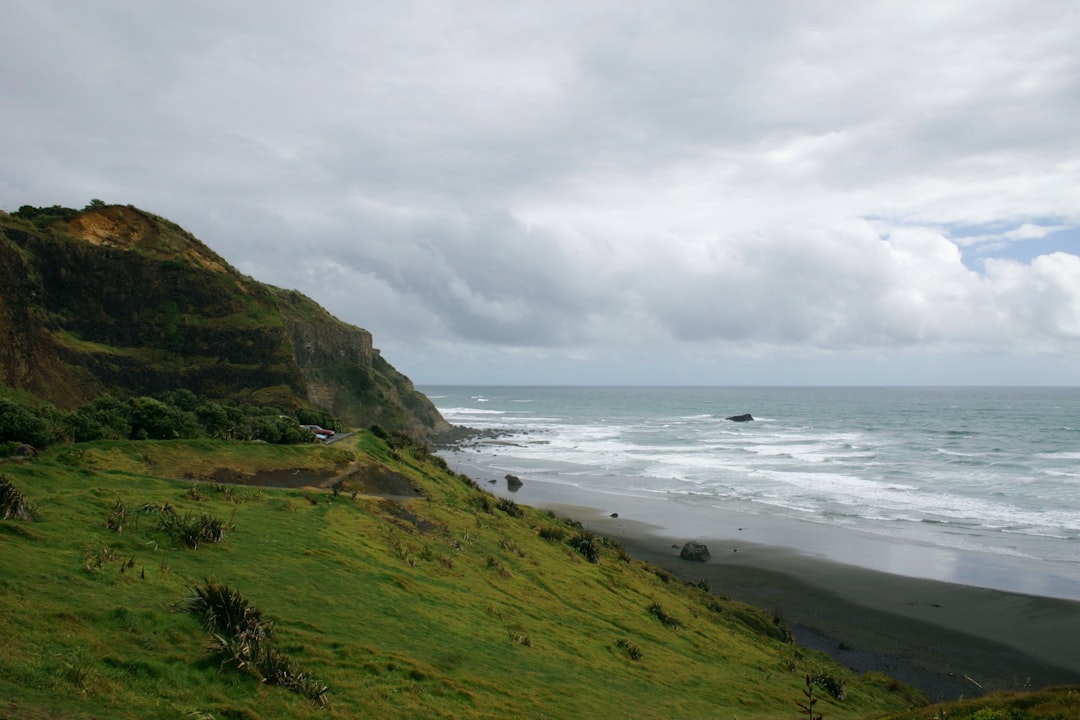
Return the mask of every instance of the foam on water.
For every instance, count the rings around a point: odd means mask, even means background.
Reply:
[[[508,433],[498,445],[481,443],[467,450],[476,462],[502,471],[612,493],[646,493],[745,512],[788,516],[811,522],[849,525],[870,532],[931,544],[1067,563],[1080,562],[1080,440],[1075,408],[1080,407],[1080,390],[1003,389],[645,388],[438,388],[428,394],[449,422],[481,429],[502,429]],[[756,422],[734,423],[723,418],[750,410]]]

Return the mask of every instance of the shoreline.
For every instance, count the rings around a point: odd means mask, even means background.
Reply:
[[[1080,637],[1080,601],[912,576],[839,561],[828,548],[854,553],[892,553],[901,559],[876,558],[905,569],[918,560],[936,560],[934,550],[871,537],[856,543],[816,527],[802,528],[764,516],[739,515],[715,509],[705,515],[677,502],[589,491],[578,487],[523,478],[524,485],[512,492],[499,472],[446,454],[447,461],[493,493],[579,521],[587,530],[618,540],[631,556],[668,570],[688,582],[707,581],[712,591],[781,614],[802,647],[822,651],[856,671],[878,670],[924,691],[933,701],[949,700],[1001,690],[1036,689],[1050,685],[1080,683],[1080,655],[1074,638]],[[708,563],[683,561],[678,551],[688,539],[706,543],[712,553]],[[834,548],[836,541],[861,547]],[[781,543],[761,541],[773,537],[783,538]]]

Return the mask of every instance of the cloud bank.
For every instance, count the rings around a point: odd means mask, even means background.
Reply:
[[[80,206],[93,197],[141,206],[179,222],[255,278],[306,292],[344,319],[372,330],[389,359],[420,382],[941,382],[1080,383],[1080,88],[1080,9],[1073,3],[711,2],[379,3],[374,2],[76,3],[12,2],[0,35],[5,103],[0,207],[57,203]]]

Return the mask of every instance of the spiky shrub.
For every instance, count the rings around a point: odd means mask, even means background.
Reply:
[[[189,513],[182,516],[177,515],[171,508],[164,506],[158,513],[158,529],[166,533],[175,541],[195,550],[201,544],[209,544],[223,542],[226,529],[231,529],[230,525],[210,515],[195,516]]]
[[[208,579],[203,586],[193,586],[191,594],[182,604],[182,608],[199,619],[205,628],[214,638],[214,654],[224,662],[231,662],[240,668],[257,665],[265,644],[272,636],[272,624],[236,590]]]
[[[679,629],[680,625],[679,621],[675,618],[667,613],[662,606],[657,602],[652,602],[647,608],[647,612],[657,618],[664,626],[675,630]]]
[[[10,483],[5,476],[0,475],[0,519],[33,520],[30,507],[20,490]]]
[[[530,637],[521,626],[514,625],[507,628],[508,637],[510,638],[513,643],[525,647],[532,647],[532,643]]]
[[[118,498],[113,507],[109,512],[106,518],[106,528],[114,532],[119,533],[123,531],[124,524],[128,514],[127,506]]]
[[[494,502],[491,496],[481,490],[480,492],[473,496],[473,502],[477,510],[488,514],[492,513],[494,506]]]
[[[507,498],[499,498],[496,502],[496,507],[511,517],[515,517],[519,518],[524,516],[524,511],[514,500]]]
[[[588,562],[596,564],[599,562],[600,551],[596,537],[591,533],[583,531],[577,534],[567,541],[569,546],[584,557]]]
[[[628,658],[634,661],[639,661],[643,656],[640,647],[636,644],[626,639],[620,639],[616,641],[615,646],[620,650],[626,654]]]
[[[632,558],[619,541],[605,536],[600,536],[598,540],[601,546],[614,552],[621,561],[628,564],[632,562]]]
[[[232,666],[238,670],[251,672],[267,684],[280,686],[304,696],[315,706],[320,707],[327,705],[328,687],[312,677],[296,665],[291,658],[275,649],[272,644],[273,625],[257,608],[252,605],[235,589],[208,579],[203,586],[192,586],[191,595],[179,606],[185,611],[197,617],[213,638],[211,654],[220,661],[221,667]]]

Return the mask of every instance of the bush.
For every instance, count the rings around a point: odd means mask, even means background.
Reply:
[[[583,531],[572,537],[567,544],[584,557],[588,562],[596,564],[599,562],[599,547],[597,543],[596,538],[593,534]]]
[[[47,446],[51,443],[52,437],[47,423],[34,412],[24,406],[8,400],[0,399],[0,441],[11,441],[24,443],[40,448]]]
[[[261,611],[254,607],[236,590],[208,579],[203,587],[193,586],[191,595],[182,603],[182,609],[198,618],[205,629],[213,635],[215,640],[212,652],[223,664],[231,664],[240,669],[257,667],[261,655],[265,652],[264,645],[272,636],[272,624],[263,618]]]
[[[203,515],[196,517],[189,513],[180,518],[171,507],[166,505],[156,510],[158,514],[158,529],[164,532],[176,542],[180,543],[192,549],[197,549],[200,544],[223,542],[226,529],[231,529],[230,525],[210,515]]]
[[[538,534],[540,538],[550,541],[557,542],[561,542],[565,540],[567,532],[564,528],[557,526],[544,526],[539,529]]]
[[[130,438],[138,440],[143,439],[160,439],[191,438],[199,436],[198,427],[194,415],[152,398],[144,396],[131,400],[131,425]]]
[[[638,661],[643,657],[640,647],[631,641],[624,639],[618,639],[615,644],[616,647],[627,655],[631,660]]]
[[[91,426],[97,426],[101,428],[102,438],[113,439],[128,439],[131,435],[132,406],[128,403],[118,399],[111,395],[104,395],[77,410],[75,414],[85,418],[84,422]]]
[[[646,608],[647,612],[655,617],[666,627],[677,630],[681,624],[672,616],[668,614],[658,602],[654,602]]]
[[[4,476],[0,474],[0,518],[5,519],[32,520],[31,510],[23,494]]]
[[[494,506],[494,501],[490,495],[482,491],[478,491],[472,498],[473,503],[478,511],[481,511],[490,514],[492,513]]]
[[[280,686],[304,696],[315,706],[320,707],[327,705],[328,687],[310,676],[296,665],[289,657],[272,646],[273,627],[271,622],[236,590],[208,579],[203,586],[193,586],[191,595],[180,604],[181,609],[197,617],[214,639],[211,651],[224,667],[229,664],[239,670],[252,672],[267,684]]]
[[[843,701],[846,697],[845,683],[843,680],[831,675],[819,672],[815,672],[808,676],[810,682],[821,688],[832,697],[839,701]]]
[[[520,518],[524,516],[524,511],[514,500],[507,498],[498,498],[496,502],[496,507],[512,517]]]

